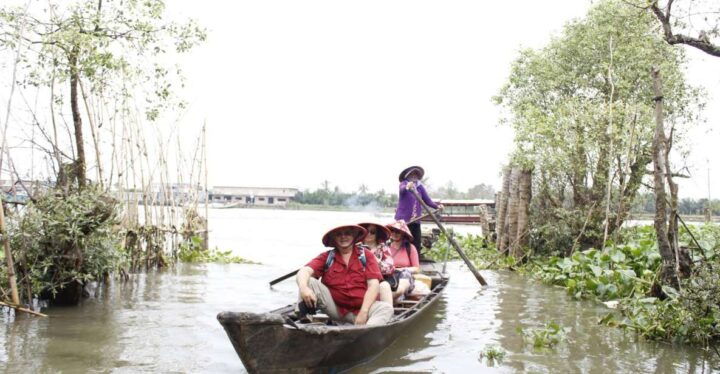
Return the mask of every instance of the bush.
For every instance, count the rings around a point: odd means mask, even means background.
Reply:
[[[12,218],[9,223],[9,236],[17,268],[19,283],[30,285],[30,292],[34,295],[28,295],[27,287],[18,287],[24,301],[35,295],[45,294],[54,300],[60,291],[71,285],[81,286],[89,281],[101,281],[110,273],[118,268],[123,261],[119,246],[117,231],[118,202],[97,188],[90,187],[80,192],[66,195],[53,191],[37,198],[35,202],[28,204],[18,216]]]

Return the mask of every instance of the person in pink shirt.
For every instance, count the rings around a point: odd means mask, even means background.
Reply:
[[[379,287],[379,300],[392,304],[393,299],[392,294],[392,288],[390,283],[395,269],[393,260],[389,248],[386,243],[390,237],[390,230],[384,226],[376,223],[366,223],[360,223],[357,225],[366,229],[367,233],[362,243],[375,255],[379,266],[381,274],[385,280],[380,282]]]
[[[404,220],[400,220],[386,226],[391,231],[389,248],[393,261],[395,267],[394,276],[398,283],[397,288],[393,293],[393,298],[397,298],[409,294],[414,288],[414,278],[413,274],[420,271],[420,266],[418,253],[416,248],[412,243],[414,238]]]

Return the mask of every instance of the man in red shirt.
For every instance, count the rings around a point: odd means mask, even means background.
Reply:
[[[392,305],[378,300],[379,282],[383,279],[374,255],[368,250],[356,245],[366,236],[366,231],[363,227],[355,225],[345,225],[328,231],[323,237],[322,242],[327,247],[335,247],[332,251],[323,252],[298,271],[296,278],[302,303],[311,310],[317,308],[321,309],[334,321],[353,323],[357,325],[377,325],[386,324],[393,315]]]

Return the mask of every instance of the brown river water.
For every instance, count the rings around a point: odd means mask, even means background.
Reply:
[[[294,269],[324,250],[319,241],[325,230],[340,224],[368,221],[389,222],[391,216],[368,213],[229,209],[212,209],[210,213],[211,244],[259,262],[263,265],[227,264],[179,265],[170,270],[133,276],[128,283],[115,282],[99,289],[96,298],[87,299],[78,307],[50,308],[43,311],[51,317],[45,319],[3,312],[0,336],[0,371],[15,373],[134,373],[138,372],[189,373],[244,373],[243,366],[215,317],[222,310],[262,312],[285,305],[295,299],[296,287],[291,279],[270,289],[267,282]],[[446,373],[490,372],[577,373],[707,373],[720,371],[720,359],[715,352],[692,347],[639,341],[631,335],[596,323],[608,311],[601,303],[573,301],[562,289],[547,286],[510,272],[482,271],[491,287],[481,288],[471,274],[460,263],[449,263],[451,281],[440,301],[416,325],[373,361],[352,369],[351,373],[417,372]],[[567,340],[554,349],[538,350],[525,343],[516,329],[539,327],[551,320],[569,329]],[[479,355],[489,345],[500,346],[506,353],[502,362],[491,365]],[[475,232],[476,227],[461,226],[456,231]]]

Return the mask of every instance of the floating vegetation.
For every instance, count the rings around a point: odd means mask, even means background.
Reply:
[[[178,253],[178,259],[183,262],[194,263],[221,263],[225,264],[229,263],[248,264],[257,264],[257,263],[232,254],[232,250],[223,251],[216,248],[207,250],[203,248],[203,242],[201,238],[197,236],[193,236],[190,240],[180,244],[180,249]]]
[[[660,286],[658,278],[662,260],[658,252],[653,226],[643,226],[627,228],[620,231],[615,242],[609,242],[606,248],[577,251],[566,257],[536,255],[520,261],[498,252],[493,244],[478,236],[455,236],[457,240],[474,263],[480,268],[493,269],[513,269],[531,276],[545,283],[565,288],[570,296],[576,299],[587,299],[600,301],[613,310],[598,322],[635,332],[641,337],[655,340],[674,341],[707,345],[720,339],[720,253],[720,225],[691,226],[692,234],[685,229],[681,229],[679,241],[683,256],[689,256],[694,264],[692,274],[681,280],[679,288]],[[440,237],[428,254],[437,261],[442,261],[447,253],[449,260],[458,258],[445,239]],[[546,331],[524,331],[524,336],[543,347],[546,339],[552,341],[554,325]],[[662,298],[654,297],[652,292],[657,292],[656,287],[661,290]],[[563,253],[563,249],[554,252]]]
[[[534,348],[553,348],[562,342],[567,340],[567,333],[569,329],[565,328],[554,322],[549,322],[541,328],[524,329],[520,326],[515,330],[522,335],[524,341],[528,344],[532,344]]]
[[[506,351],[502,347],[495,345],[488,345],[480,352],[479,356],[480,360],[485,359],[487,366],[492,367],[497,364],[501,364],[503,360],[506,355]]]

